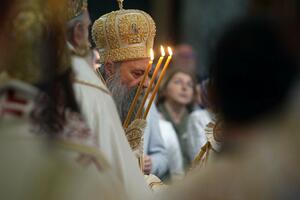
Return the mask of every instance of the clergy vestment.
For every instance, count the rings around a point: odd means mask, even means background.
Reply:
[[[109,91],[97,75],[96,73],[83,57],[72,55],[72,66],[75,73],[74,85],[75,95],[81,111],[87,123],[97,139],[97,143],[98,147],[108,160],[114,172],[124,185],[130,199],[140,199],[145,198],[150,195],[150,191],[139,168],[138,163],[132,152],[126,137],[114,103]]]
[[[68,126],[67,132],[58,133],[56,138],[51,138],[44,133],[39,132],[38,124],[33,120],[32,114],[39,111],[39,106],[36,101],[40,94],[37,88],[23,82],[16,80],[11,80],[0,86],[0,156],[1,160],[0,171],[1,180],[0,199],[7,199],[41,200],[86,199],[87,196],[90,199],[127,199],[125,190],[121,183],[115,176],[104,156],[97,149],[83,144],[87,142],[79,142],[79,138],[72,140],[65,140],[66,133],[72,130],[72,125]],[[67,119],[67,123],[76,118]],[[76,122],[80,125],[80,120]]]

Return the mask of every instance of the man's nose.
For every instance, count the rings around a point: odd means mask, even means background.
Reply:
[[[143,88],[148,88],[149,86],[149,78],[147,76],[145,80],[143,84],[142,82],[143,86],[142,84]]]

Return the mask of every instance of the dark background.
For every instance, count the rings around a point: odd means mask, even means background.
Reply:
[[[139,9],[145,11],[151,15],[156,23],[157,33],[155,40],[155,45],[154,49],[158,49],[161,44],[174,47],[179,44],[184,43],[190,44],[196,51],[197,59],[198,72],[201,76],[205,76],[208,72],[208,68],[210,61],[210,55],[217,40],[229,23],[238,20],[248,13],[258,11],[264,14],[272,13],[279,14],[285,13],[290,14],[293,8],[297,7],[299,0],[124,0],[124,9]],[[118,9],[118,4],[116,0],[89,0],[89,9],[92,21],[107,13]]]

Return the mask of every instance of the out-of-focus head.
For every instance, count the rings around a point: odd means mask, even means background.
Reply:
[[[250,10],[253,15],[266,15],[271,16],[280,22],[281,28],[285,35],[285,39],[291,51],[296,52],[300,56],[300,40],[299,36],[300,30],[300,1],[296,0],[250,0]]]
[[[232,25],[224,34],[217,45],[212,64],[212,85],[213,101],[217,110],[222,116],[227,124],[243,125],[252,123],[256,121],[267,117],[280,111],[284,106],[297,73],[296,66],[283,41],[278,27],[273,21],[262,18],[248,18],[239,23]]]
[[[185,70],[181,68],[175,68],[171,69],[167,72],[159,90],[159,94],[158,103],[162,103],[166,101],[168,101],[176,104],[182,106],[186,106],[190,108],[194,105],[196,86],[196,82],[194,76],[189,70]]]
[[[62,73],[70,66],[68,56],[66,49],[64,25],[65,19],[63,12],[64,5],[64,1],[52,0],[15,0],[9,15],[10,19],[2,31],[5,36],[6,40],[10,41],[6,48],[7,59],[5,65],[5,70],[11,78],[18,79],[33,84],[44,83]],[[58,2],[61,7],[57,6]]]
[[[92,61],[93,67],[96,71],[99,67],[100,69],[101,64],[100,63],[100,57],[99,52],[95,49],[93,49],[92,52]]]
[[[89,37],[89,27],[91,23],[89,13],[87,7],[88,5],[87,0],[67,0],[68,5],[68,9],[67,35],[68,41],[72,46],[73,47],[72,51],[77,55],[82,56],[86,56],[88,53],[90,48]]]
[[[32,112],[30,116],[32,121],[40,128],[40,132],[48,133],[49,135],[54,136],[62,130],[65,119],[61,113],[66,107],[74,111],[78,111],[71,84],[71,77],[70,58],[66,43],[65,30],[66,16],[65,12],[66,8],[64,0],[12,0],[11,8],[7,16],[6,24],[2,27],[1,32],[7,41],[9,41],[5,47],[6,59],[4,63],[5,69],[9,77],[6,81],[15,80],[21,81],[34,86],[41,90],[35,102],[39,109]]]
[[[192,46],[188,44],[181,44],[177,46],[176,47],[174,51],[173,61],[172,62],[175,67],[180,67],[185,68],[191,70],[192,73],[196,72],[196,54]]]

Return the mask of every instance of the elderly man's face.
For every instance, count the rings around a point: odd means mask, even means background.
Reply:
[[[126,61],[112,64],[111,69],[106,71],[107,79],[107,86],[110,90],[115,101],[122,122],[124,122],[131,104],[133,100],[138,87],[140,84],[146,70],[149,60],[150,59],[137,59],[139,60]],[[143,90],[140,97],[142,97],[145,91],[148,86],[148,76],[143,86]],[[136,113],[139,105],[142,99],[140,98],[133,112]]]
[[[135,87],[139,85],[146,70],[147,64],[148,66],[149,59],[140,59],[136,60],[128,61],[121,62],[120,67],[120,73],[122,84],[128,88],[129,89]],[[143,85],[144,88],[147,88],[148,82],[148,78]]]

